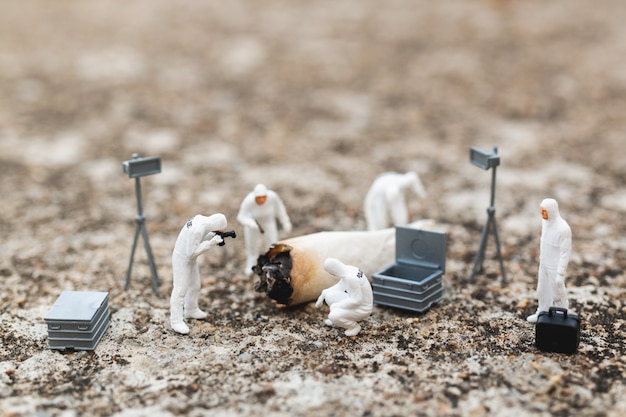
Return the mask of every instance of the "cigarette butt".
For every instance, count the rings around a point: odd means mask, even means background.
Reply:
[[[324,270],[323,265],[327,257],[341,259],[345,264],[357,266],[369,277],[395,261],[395,227],[373,231],[329,231],[305,235],[276,242],[265,254],[260,255],[253,271],[260,277],[255,290],[265,293],[279,304],[290,306],[316,300],[323,290],[337,283],[338,279]],[[433,224],[431,220],[423,220],[408,225],[420,229],[424,229]]]

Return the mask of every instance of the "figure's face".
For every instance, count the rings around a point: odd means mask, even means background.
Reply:
[[[548,220],[548,213],[546,209],[542,208],[541,209],[541,215],[544,220]]]
[[[266,202],[267,196],[256,196],[255,199],[256,204],[258,205],[262,205]]]

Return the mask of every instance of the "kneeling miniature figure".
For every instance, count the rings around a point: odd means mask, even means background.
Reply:
[[[373,309],[373,295],[371,286],[367,278],[359,268],[343,264],[342,262],[334,258],[327,258],[324,263],[324,269],[330,274],[340,278],[339,282],[333,286],[323,290],[316,303],[316,307],[320,308],[325,300],[331,309],[325,324],[331,326],[335,325],[346,329],[345,334],[348,336],[355,336],[360,332],[361,328],[357,321],[367,318],[371,313]]]

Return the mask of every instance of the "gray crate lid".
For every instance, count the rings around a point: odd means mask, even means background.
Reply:
[[[102,322],[110,318],[111,314],[107,305],[99,310],[91,321],[72,321],[64,320],[66,321],[57,320],[47,321],[48,336],[59,337],[85,337],[85,335],[92,334],[100,326]]]
[[[63,291],[43,319],[46,321],[91,321],[98,310],[108,299],[108,292],[80,291]]]
[[[430,231],[403,226],[396,226],[396,263],[419,265],[440,270],[445,272],[446,250],[446,234],[441,232]]]

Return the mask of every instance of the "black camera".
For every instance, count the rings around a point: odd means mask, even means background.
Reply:
[[[236,238],[236,234],[234,230],[229,231],[224,232],[216,231],[215,234],[221,236],[223,240],[225,237],[227,237]],[[218,246],[223,246],[225,245],[225,241],[224,240],[220,243],[219,242]]]

